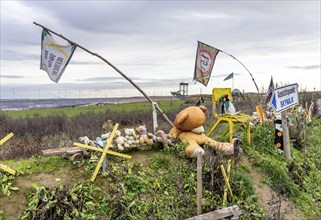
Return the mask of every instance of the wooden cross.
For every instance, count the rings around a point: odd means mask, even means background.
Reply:
[[[131,159],[132,157],[132,156],[115,152],[108,150],[110,146],[116,131],[118,128],[119,124],[117,122],[110,136],[104,149],[99,148],[75,142],[74,141],[73,145],[84,148],[97,151],[102,152],[102,154],[99,161],[98,162],[95,170],[91,179],[92,183],[94,181],[102,164],[106,154],[110,154],[116,156],[122,157],[124,158]]]
[[[228,191],[230,195],[233,200],[234,200],[233,194],[229,183],[230,176],[231,160],[228,160],[228,162],[227,173],[226,173],[223,165],[220,166],[221,168],[222,173],[224,178],[225,184],[224,188],[223,203],[223,207],[226,207],[227,197],[227,193]]]
[[[12,174],[13,175],[15,175],[16,171],[12,169],[7,166],[0,163],[0,170],[3,170]],[[12,133],[8,134],[7,136],[0,140],[0,145],[4,144],[4,143],[10,139],[10,138],[14,136],[14,134]]]

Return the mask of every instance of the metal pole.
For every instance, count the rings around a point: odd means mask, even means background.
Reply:
[[[136,84],[121,71],[115,66],[103,57],[96,53],[92,52],[91,51],[76,43],[68,39],[61,34],[59,34],[47,28],[42,25],[35,22],[33,22],[34,24],[43,28],[64,39],[74,45],[99,58],[109,65],[133,85],[136,89],[140,91],[150,103],[153,103],[153,100]],[[173,124],[168,118],[165,114],[159,107],[160,106],[156,106],[156,108],[162,115],[168,123],[172,126],[173,126]]]

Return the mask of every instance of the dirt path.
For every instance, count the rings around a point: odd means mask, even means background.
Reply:
[[[271,214],[277,214],[277,209],[274,209],[274,212],[269,203],[271,203],[275,205],[279,204],[277,194],[275,191],[268,186],[262,183],[263,178],[264,178],[262,174],[254,167],[251,167],[251,171],[250,174],[252,177],[253,182],[253,186],[255,190],[255,192],[258,196],[258,202],[259,206],[263,208],[267,214],[270,219],[273,219]],[[293,204],[285,198],[284,197],[280,197],[280,202],[281,200],[280,215],[281,219],[288,220],[305,220],[305,219],[301,213],[295,206],[294,204]],[[247,159],[243,157],[241,164],[247,165],[251,165],[250,164]]]
[[[34,183],[41,186],[52,188],[60,184],[67,185],[71,185],[84,180],[86,177],[85,171],[81,168],[75,167],[67,167],[47,173],[40,173],[28,175],[17,176],[14,181],[14,186],[19,188],[19,190],[15,191],[8,197],[0,197],[0,209],[4,210],[5,220],[15,220],[19,218],[23,213],[25,209],[27,200],[26,197],[28,192],[33,189],[32,184]]]

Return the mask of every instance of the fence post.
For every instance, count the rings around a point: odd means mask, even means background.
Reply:
[[[283,140],[284,150],[285,156],[287,160],[291,159],[290,145],[289,132],[287,120],[286,115],[287,110],[281,112],[281,116],[283,132]]]
[[[153,128],[154,134],[155,134],[158,127],[157,118],[157,111],[156,106],[157,108],[157,104],[156,102],[152,102],[153,116]]]
[[[197,215],[201,215],[202,213],[202,156],[201,152],[198,152],[197,155]]]

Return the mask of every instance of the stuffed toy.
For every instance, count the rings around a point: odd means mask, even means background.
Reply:
[[[222,114],[231,113],[235,113],[236,111],[234,106],[228,97],[228,96],[229,95],[225,94],[220,97],[219,101],[222,102],[222,106],[221,111]]]
[[[156,137],[156,141],[160,143],[162,143],[162,144],[165,148],[169,147],[169,144],[170,146],[172,142],[171,141],[171,135],[167,134],[162,130],[158,130],[155,134]]]
[[[197,157],[197,153],[200,152],[203,156],[205,152],[201,145],[205,144],[217,151],[227,155],[233,155],[234,149],[232,143],[226,143],[218,142],[205,135],[203,125],[207,119],[205,114],[207,110],[205,106],[192,106],[184,109],[178,113],[175,119],[173,128],[171,129],[170,134],[173,138],[179,138],[181,141],[189,143],[185,151],[186,156],[193,158]]]
[[[117,130],[115,133],[114,141],[116,145],[119,150],[124,150],[125,147],[129,147],[129,144],[127,143],[127,139],[121,135],[121,131]]]
[[[139,140],[136,139],[137,136],[134,128],[125,128],[124,130],[126,140],[127,138],[127,143],[130,145],[135,145],[139,143]]]
[[[87,136],[82,136],[84,137],[80,137],[78,140],[86,145],[92,146],[96,146],[95,145],[94,141],[90,140]]]
[[[101,135],[101,139],[104,140],[108,141],[109,137],[110,137],[112,132],[108,132],[106,133]]]
[[[153,134],[147,132],[147,130],[146,125],[141,125],[135,128],[135,129],[137,133],[138,133],[137,138],[138,139],[140,144],[144,144],[151,145],[153,144],[153,138],[152,140]]]

